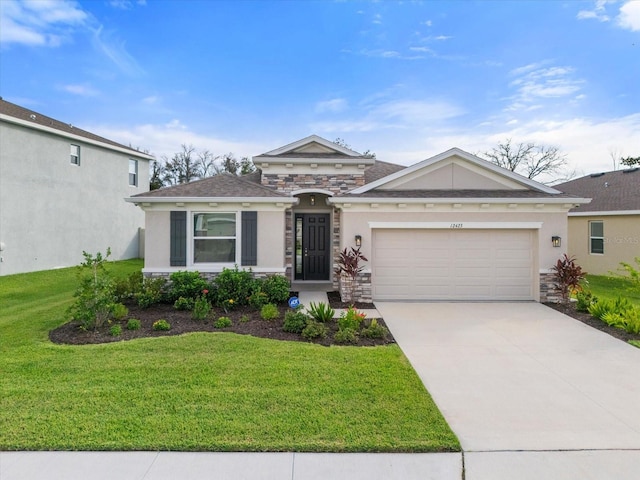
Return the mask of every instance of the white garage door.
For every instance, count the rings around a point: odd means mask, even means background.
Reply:
[[[374,229],[373,234],[372,283],[374,300],[530,300],[534,298],[533,286],[534,250],[533,246],[534,234],[532,230],[488,230]]]

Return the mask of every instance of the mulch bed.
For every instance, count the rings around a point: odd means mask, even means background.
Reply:
[[[601,320],[592,316],[588,313],[584,312],[578,312],[575,307],[575,302],[569,302],[567,303],[546,303],[544,304],[554,309],[584,323],[592,327],[608,334],[616,338],[626,342],[630,340],[636,340],[640,341],[640,334],[631,334],[622,329],[610,326]]]
[[[190,311],[181,311],[168,304],[158,304],[143,310],[135,304],[127,304],[129,311],[128,317],[118,323],[123,327],[121,336],[110,336],[109,330],[113,323],[94,330],[83,331],[78,322],[69,322],[51,331],[49,337],[53,343],[78,345],[116,342],[140,338],[176,335],[193,332],[228,332],[278,340],[299,341],[327,346],[335,344],[333,337],[338,328],[336,321],[325,324],[330,329],[327,337],[323,339],[307,340],[298,334],[286,332],[282,330],[285,313],[291,309],[286,305],[279,306],[280,315],[278,319],[270,321],[263,320],[260,316],[260,312],[250,307],[238,307],[226,313],[221,309],[213,308],[208,318],[202,321],[192,319]],[[390,332],[385,339],[372,339],[361,337],[355,346],[372,346],[396,343]],[[152,327],[153,323],[160,319],[165,319],[170,323],[171,329],[167,331],[155,331]],[[221,316],[228,316],[232,322],[231,327],[221,329],[214,327],[214,322]],[[129,318],[138,319],[141,323],[140,330],[127,330],[126,325]],[[374,308],[372,304],[360,304],[366,307],[360,307],[356,308]],[[331,303],[332,308],[344,308],[339,304]],[[377,318],[378,323],[386,328],[383,319]]]

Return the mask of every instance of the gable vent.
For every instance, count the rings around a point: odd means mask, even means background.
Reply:
[[[605,175],[604,171],[599,173],[595,173],[590,175],[591,178],[595,178]]]

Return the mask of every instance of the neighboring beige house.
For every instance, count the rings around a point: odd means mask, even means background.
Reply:
[[[591,203],[573,208],[569,212],[569,241],[568,248],[569,254],[575,256],[579,265],[588,273],[602,275],[618,271],[621,262],[634,264],[634,257],[640,257],[640,168],[636,168],[592,174],[553,187],[570,194],[592,198]]]
[[[300,290],[310,283],[333,291],[339,285],[334,270],[339,250],[359,244],[368,261],[358,281],[359,300],[555,300],[555,286],[550,269],[566,250],[552,245],[552,237],[567,238],[567,213],[570,208],[588,201],[566,194],[513,173],[456,148],[407,168],[370,158],[314,135],[252,158],[258,172],[242,177],[225,174],[195,182],[140,194],[127,199],[146,211],[146,254],[144,271],[146,275],[165,275],[178,270],[197,270],[209,276],[235,265],[251,269],[257,275],[286,274]]]
[[[0,275],[4,275],[76,265],[83,261],[82,250],[92,253],[103,252],[110,246],[113,260],[139,257],[139,231],[144,225],[144,213],[132,205],[125,203],[122,199],[149,190],[149,163],[153,157],[28,109],[0,99]]]

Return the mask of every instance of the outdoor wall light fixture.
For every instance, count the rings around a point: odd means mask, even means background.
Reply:
[[[559,236],[552,236],[552,243],[553,247],[560,247],[561,245],[561,237]]]
[[[315,206],[315,195],[311,194],[313,195],[310,195],[310,204],[311,206]]]
[[[360,247],[362,242],[362,238],[361,235],[356,235],[355,238],[355,243],[356,247]]]

